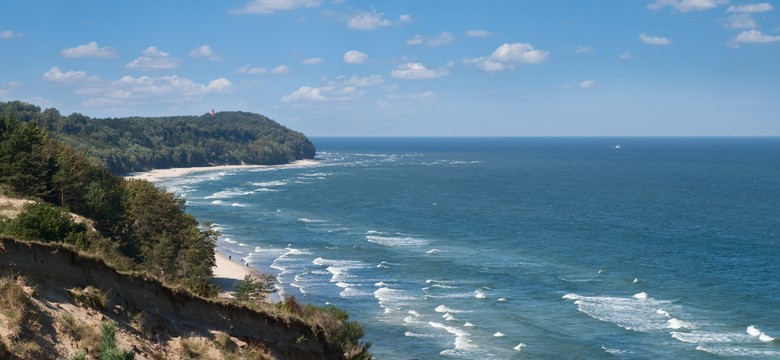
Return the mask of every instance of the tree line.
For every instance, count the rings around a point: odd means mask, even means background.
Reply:
[[[77,113],[66,116],[61,115],[58,110],[52,108],[41,111],[40,107],[19,101],[0,103],[0,113],[13,116],[21,123],[35,122],[53,138],[78,150],[107,168],[115,175],[160,168],[239,164],[282,164],[315,157],[315,147],[304,134],[287,128],[261,115],[245,112],[228,112],[208,113],[200,116],[138,117],[93,119]]]

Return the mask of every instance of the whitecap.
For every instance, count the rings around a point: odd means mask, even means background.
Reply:
[[[262,187],[272,187],[288,185],[286,181],[270,181],[268,182],[262,182],[252,183],[253,186]]]
[[[657,311],[656,309],[656,314],[669,318],[671,317],[670,313],[663,309],[658,309]]]
[[[488,296],[484,292],[480,290],[476,290],[474,293],[474,297],[478,299],[484,299]]]
[[[680,329],[694,329],[698,327],[693,323],[685,321],[680,320],[676,318],[672,318],[668,320],[667,319],[668,327],[671,329],[677,330]]]
[[[527,345],[523,343],[521,343],[519,344],[513,348],[513,349],[517,351],[522,351],[525,347],[526,349]]]
[[[649,295],[645,292],[641,292],[634,295],[633,294],[633,298],[640,300],[645,300],[647,299]]]
[[[440,250],[433,248],[435,249],[432,249],[426,252],[426,254],[437,254],[441,252]]]
[[[321,223],[325,221],[323,220],[314,219],[304,218],[300,218],[296,220],[304,223]]]
[[[382,281],[375,283],[374,286],[379,287],[385,287],[388,285]]]
[[[371,235],[367,235],[366,238],[368,242],[390,247],[399,246],[421,246],[429,244],[427,240],[415,238],[410,236],[389,236]]]
[[[507,300],[508,299],[503,297],[501,298],[500,298],[496,301],[501,302],[506,302]]]
[[[232,203],[231,206],[236,207],[244,207],[242,208],[248,207],[248,205],[236,202],[234,203]]]
[[[639,283],[640,279],[639,281],[639,278],[636,278],[631,282],[635,283]]]
[[[435,310],[436,312],[441,313],[461,313],[465,311],[453,309],[448,307],[444,305],[440,305],[435,308]]]
[[[446,313],[442,315],[442,318],[448,321],[453,321],[457,320],[453,315],[449,313]]]
[[[228,237],[226,237],[222,239],[223,241],[231,244],[235,244],[238,243],[238,242]]]
[[[504,337],[505,335],[505,334],[499,331],[499,332],[494,333],[493,336],[496,337]]]
[[[761,333],[761,332],[758,328],[753,325],[749,326],[748,326],[746,330],[747,334],[754,337],[759,337]]]
[[[599,320],[609,322],[626,329],[636,331],[647,331],[668,329],[669,325],[664,318],[658,316],[657,310],[660,308],[673,306],[670,301],[657,300],[650,297],[640,296],[641,300],[635,297],[626,298],[602,296],[580,296],[576,294],[567,294],[563,297],[568,300],[573,300],[579,311]]]
[[[474,324],[470,322],[467,322],[462,326],[467,327],[474,327]]]
[[[439,323],[433,322],[429,322],[429,325],[434,328],[444,330],[449,333],[455,336],[455,350],[461,350],[475,347],[470,343],[468,338],[470,334],[462,330]]]

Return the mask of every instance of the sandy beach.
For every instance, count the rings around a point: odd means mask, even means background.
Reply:
[[[228,165],[182,168],[157,169],[145,172],[132,173],[126,176],[127,179],[140,179],[155,182],[168,178],[187,175],[199,172],[227,170],[240,169],[252,169],[275,168],[293,168],[313,166],[317,164],[317,160],[306,159],[296,161],[289,164],[279,165]]]
[[[214,277],[213,282],[221,286],[226,291],[230,291],[234,282],[238,280],[243,280],[246,275],[251,275],[258,279],[260,274],[258,270],[246,265],[246,264],[231,259],[217,250],[215,250],[216,266],[212,268]]]

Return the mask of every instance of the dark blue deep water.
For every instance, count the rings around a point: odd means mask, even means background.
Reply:
[[[282,292],[305,302],[338,305],[364,325],[376,359],[613,359],[780,359],[780,321],[780,138],[734,138],[316,138],[318,165],[309,167],[202,172],[158,183],[187,197],[188,211],[219,226],[223,235],[218,243],[220,250],[277,276]]]

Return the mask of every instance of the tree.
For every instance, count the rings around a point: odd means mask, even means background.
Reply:
[[[277,292],[275,285],[275,280],[273,276],[266,274],[261,275],[261,279],[257,279],[250,274],[246,274],[243,280],[236,281],[233,285],[234,290],[233,295],[236,299],[243,301],[261,301],[265,300],[268,294]]]

